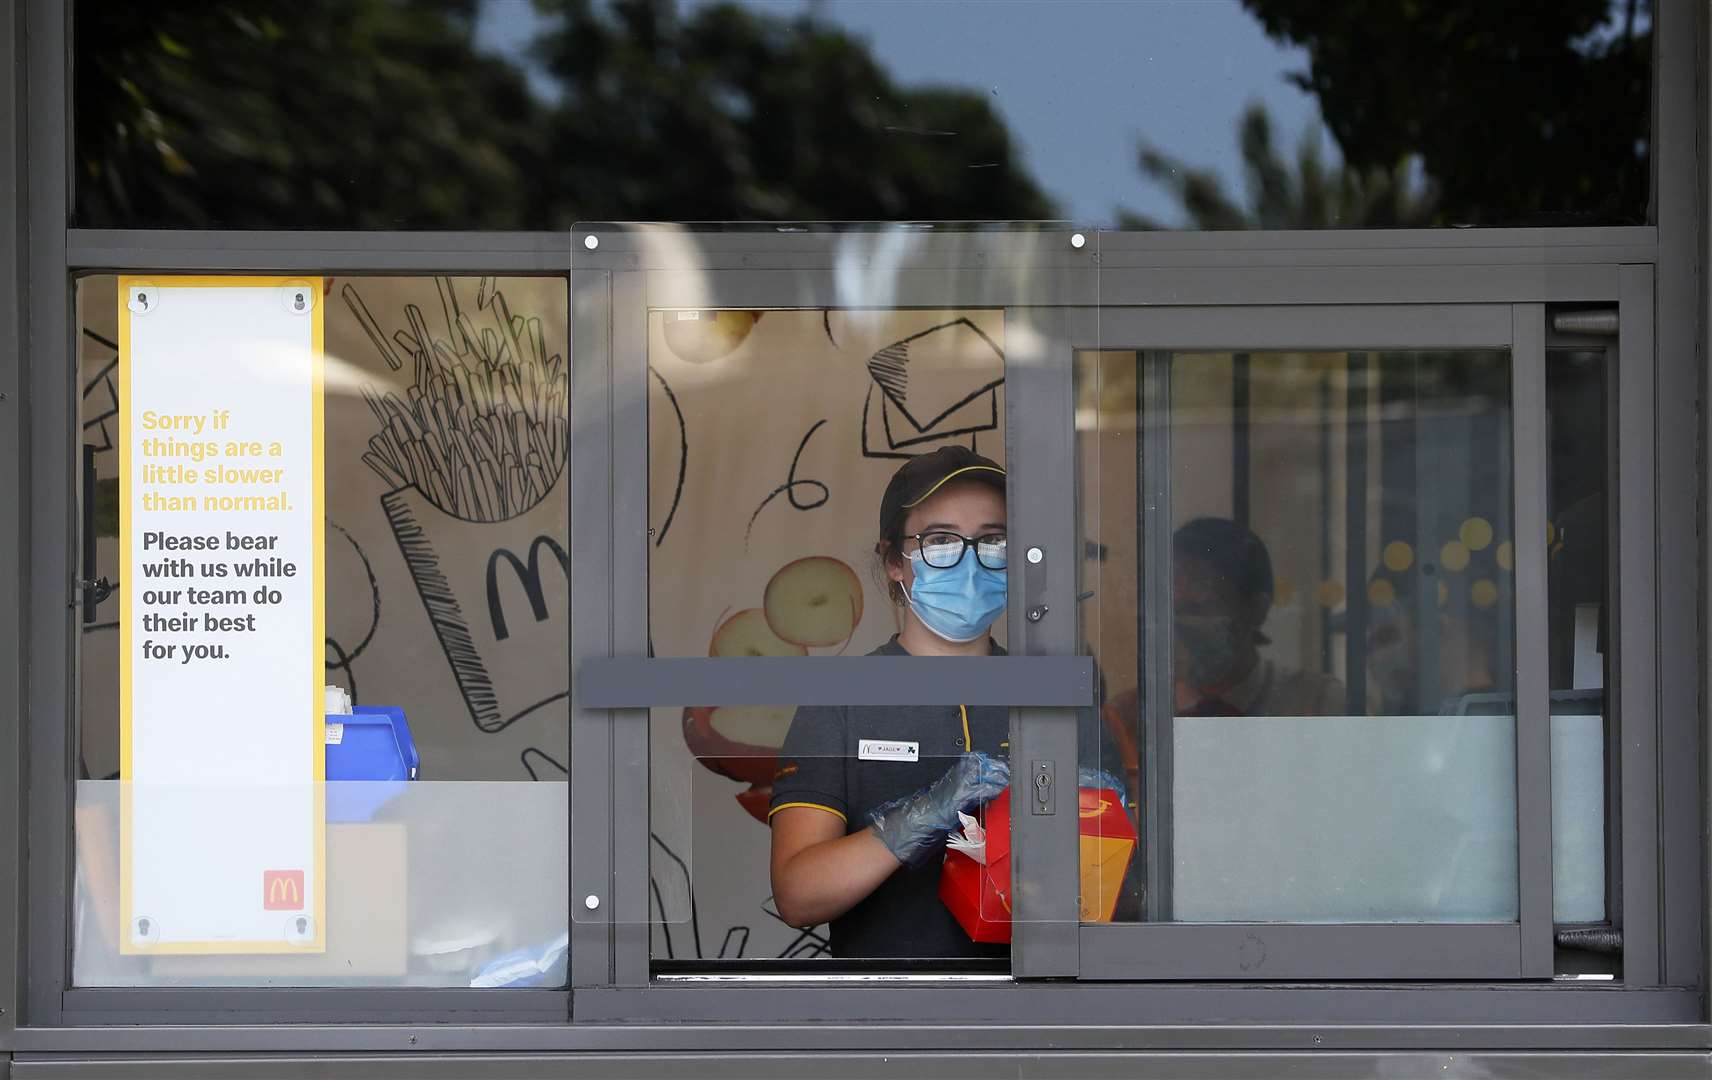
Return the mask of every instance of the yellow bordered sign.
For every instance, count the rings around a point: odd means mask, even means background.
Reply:
[[[321,278],[257,276],[123,276],[118,277],[118,403],[120,580],[120,899],[119,952],[128,955],[305,953],[325,951],[326,900],[324,722],[322,700],[325,628],[324,591],[324,284]],[[134,320],[191,301],[208,304],[207,290],[253,290],[279,300],[281,314],[308,319],[303,369],[270,361],[265,370],[300,386],[309,397],[312,499],[308,508],[291,507],[306,518],[312,576],[295,584],[310,591],[310,627],[306,630],[305,703],[301,737],[308,748],[308,829],[311,835],[309,865],[263,869],[251,886],[263,920],[277,919],[278,931],[250,936],[171,937],[153,941],[159,927],[143,926],[151,917],[134,909],[136,819],[136,735],[134,723],[134,655],[141,582],[127,580],[134,566],[135,416]],[[246,768],[265,774],[268,761],[231,762],[236,775]],[[202,702],[200,707],[242,710],[244,702]],[[175,844],[196,845],[205,837],[187,834],[173,839]],[[209,851],[210,861],[236,854]],[[199,883],[186,880],[182,888],[193,891]],[[287,778],[288,786],[306,782],[300,778]]]

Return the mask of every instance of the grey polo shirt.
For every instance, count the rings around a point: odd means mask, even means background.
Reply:
[[[1002,706],[806,706],[798,708],[781,751],[773,788],[771,814],[793,806],[812,807],[843,819],[847,835],[869,827],[868,813],[885,802],[917,792],[945,774],[959,756],[973,748],[1001,758],[1009,756],[1009,709]],[[902,866],[868,897],[830,924],[832,955],[843,958],[891,957],[948,958],[1008,956],[1008,946],[973,943],[938,897],[943,841],[939,850],[916,866]],[[914,762],[860,752],[864,740],[877,743],[914,743],[918,753]],[[1087,709],[1083,735],[1083,748],[1107,746],[1093,710]],[[895,637],[869,655],[892,656],[909,655]],[[1098,752],[1084,749],[1085,758]],[[995,643],[993,654],[1004,654]]]

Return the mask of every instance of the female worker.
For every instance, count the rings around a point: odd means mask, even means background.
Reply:
[[[992,799],[1008,786],[1009,709],[998,706],[804,707],[798,709],[780,754],[771,807],[771,880],[778,912],[793,927],[831,923],[831,952],[838,957],[972,957],[1008,955],[1008,946],[973,944],[937,896],[945,836],[959,825],[958,815]],[[910,460],[894,474],[881,501],[877,550],[892,599],[903,609],[903,629],[872,656],[982,656],[1003,653],[988,632],[1007,604],[1005,471],[993,462],[963,447],[949,447]]]

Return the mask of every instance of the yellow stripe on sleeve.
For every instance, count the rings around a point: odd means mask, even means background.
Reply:
[[[810,802],[788,802],[773,808],[769,811],[768,817],[769,822],[774,815],[783,810],[795,807],[813,808],[836,816],[847,823],[848,819],[845,814],[831,807]]]

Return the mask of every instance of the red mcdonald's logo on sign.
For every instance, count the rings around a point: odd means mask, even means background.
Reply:
[[[298,910],[304,908],[304,872],[300,870],[265,870],[263,876],[264,910]]]

